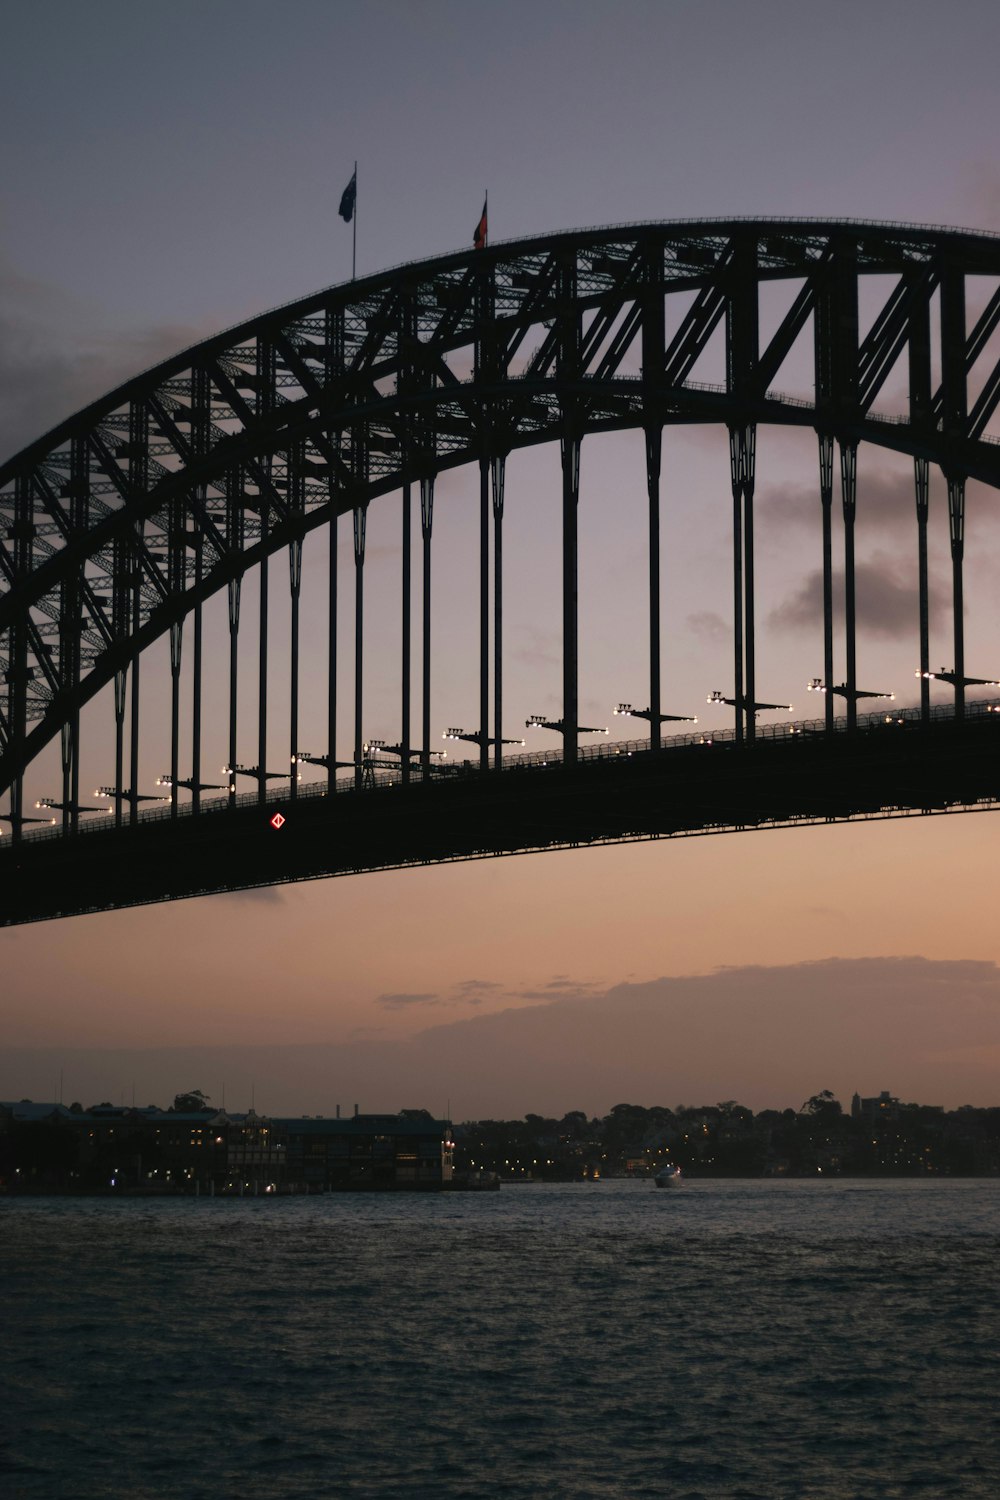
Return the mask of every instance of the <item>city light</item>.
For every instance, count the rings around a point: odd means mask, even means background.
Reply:
[[[918,678],[926,680],[938,680],[946,682],[951,685],[1000,687],[1000,680],[976,678],[959,674],[953,670],[942,668],[937,672],[917,670],[914,675]]]
[[[482,746],[485,737],[487,745],[494,746],[497,742],[495,738],[486,736],[480,731],[466,731],[459,727],[450,727],[442,733],[442,739],[456,741],[462,741]],[[524,746],[526,742],[523,738],[503,738],[500,743],[506,745]]]
[[[635,717],[643,719],[651,724],[656,718],[660,723],[669,722],[679,722],[698,723],[697,716],[689,715],[679,715],[663,713],[654,714],[651,708],[641,709],[635,709],[631,703],[620,703],[612,710],[616,716]]]
[[[755,714],[764,711],[793,711],[793,705],[784,703],[776,703],[756,701],[751,704],[743,697],[729,697],[719,690],[713,690],[709,695],[706,701],[710,704],[716,705],[739,706]]]
[[[550,721],[539,715],[530,715],[525,722],[525,728],[541,728],[560,733],[566,733],[565,720]],[[610,731],[607,726],[597,727],[578,725],[575,730],[579,734],[591,733],[608,735]]]
[[[891,692],[883,692],[851,688],[845,683],[828,687],[820,678],[813,678],[808,685],[807,690],[822,693],[830,693],[855,702],[864,699],[869,699],[881,701],[895,701],[895,694]]]

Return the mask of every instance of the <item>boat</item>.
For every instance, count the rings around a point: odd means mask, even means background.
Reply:
[[[494,1171],[483,1169],[471,1168],[465,1171],[455,1172],[450,1180],[444,1185],[452,1191],[495,1191],[500,1189],[500,1179],[498,1174]]]
[[[681,1169],[673,1164],[665,1164],[654,1176],[653,1180],[656,1187],[661,1188],[679,1188],[682,1184],[682,1176]]]

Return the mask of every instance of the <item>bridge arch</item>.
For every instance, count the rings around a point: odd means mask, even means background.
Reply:
[[[479,466],[481,513],[502,524],[505,459],[516,449],[554,440],[561,445],[563,484],[563,740],[568,761],[577,754],[575,582],[580,445],[587,434],[630,428],[645,430],[651,542],[659,523],[660,440],[664,427],[696,421],[729,428],[734,526],[734,711],[738,736],[754,734],[753,509],[756,427],[767,422],[815,429],[819,439],[819,487],[824,519],[826,682],[832,683],[831,510],[838,491],[848,540],[848,589],[853,588],[851,543],[858,443],[873,443],[914,458],[917,527],[926,527],[928,465],[938,465],[947,479],[953,568],[956,704],[964,701],[962,602],[965,482],[1000,484],[1000,446],[990,429],[1000,401],[1000,364],[992,342],[1000,321],[1000,235],[859,221],[759,220],[676,221],[553,234],[407,265],[305,297],[186,350],[89,406],[0,466],[0,794],[9,789],[14,837],[25,819],[23,773],[46,744],[62,737],[65,826],[77,818],[80,709],[113,682],[119,735],[115,797],[137,815],[138,779],[123,770],[127,684],[147,646],[169,634],[178,677],[183,625],[210,597],[226,589],[238,631],[240,579],[288,548],[293,588],[304,536],[353,512],[358,588],[362,589],[366,514],[374,498],[401,489],[420,492],[423,554],[429,561],[435,478],[456,465]],[[479,751],[484,766],[503,733],[499,611],[494,623],[493,725],[487,726],[489,621],[484,618]],[[815,376],[811,401],[780,394],[792,349],[810,329]],[[650,724],[654,745],[660,735],[658,574],[650,563]],[[797,288],[776,329],[761,339],[761,289],[775,281]],[[712,387],[696,379],[700,358],[719,329],[724,330],[726,380]],[[857,712],[850,594],[844,691],[849,718]],[[885,293],[866,330],[859,307],[864,278],[877,278]],[[907,396],[891,416],[877,406],[902,370]],[[983,277],[994,289],[972,318],[970,285]],[[926,671],[926,567],[921,600],[921,664]],[[685,309],[669,336],[664,311],[673,296]],[[174,808],[179,782],[175,700],[172,773]],[[402,749],[429,754],[425,704],[423,739]],[[355,766],[360,773],[360,716],[356,712]]]

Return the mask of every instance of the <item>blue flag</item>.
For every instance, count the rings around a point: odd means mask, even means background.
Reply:
[[[357,190],[357,169],[355,168],[352,178],[343,192],[339,206],[339,213],[342,219],[348,223],[352,220],[355,210]]]

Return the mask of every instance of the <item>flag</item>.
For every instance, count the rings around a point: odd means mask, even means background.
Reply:
[[[481,249],[485,248],[487,240],[487,201],[484,197],[484,202],[482,212],[476,228],[473,243],[475,249]]]
[[[339,206],[339,213],[342,219],[348,223],[352,220],[355,210],[357,190],[357,169],[356,166],[352,177],[342,194]]]

